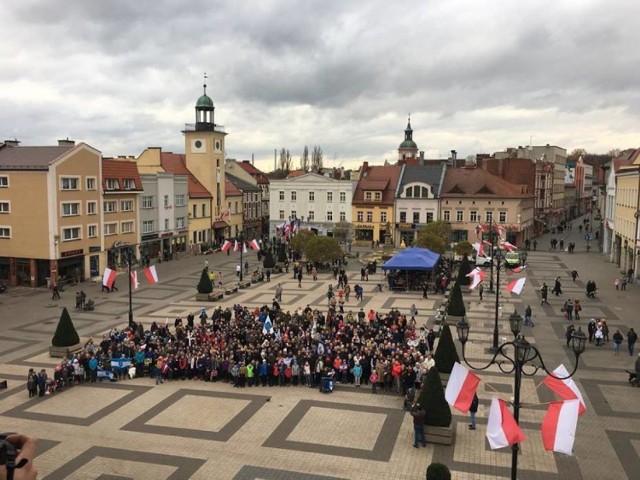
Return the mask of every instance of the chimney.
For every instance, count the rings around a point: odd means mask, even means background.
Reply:
[[[14,140],[4,140],[4,144],[7,146],[18,147],[21,142],[16,139],[12,139]]]
[[[254,165],[254,155],[252,152],[251,165]]]
[[[420,151],[419,154],[419,159],[420,157],[419,164],[419,165],[423,166],[424,164],[424,151]]]
[[[74,140],[70,140],[67,136],[67,138],[62,140],[58,140],[58,146],[62,147],[65,146],[75,146],[75,142]]]
[[[457,151],[455,150],[451,150],[451,155],[453,169],[457,167]]]

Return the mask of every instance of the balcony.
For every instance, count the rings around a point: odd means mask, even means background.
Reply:
[[[184,130],[185,132],[202,131],[212,131],[221,133],[225,133],[224,126],[215,124],[205,123],[196,124],[194,123],[186,123]],[[200,128],[196,128],[197,125]]]

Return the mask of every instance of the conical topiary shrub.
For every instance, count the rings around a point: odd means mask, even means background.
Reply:
[[[431,368],[428,372],[419,395],[419,402],[421,406],[426,412],[425,425],[443,427],[449,427],[451,423],[452,417],[450,407],[445,398],[440,376],[436,368]]]
[[[445,322],[442,327],[438,344],[434,356],[435,364],[438,371],[442,373],[450,374],[455,363],[460,361],[452,336],[450,326]]]
[[[455,316],[462,317],[466,315],[466,310],[459,281],[456,281],[453,286],[451,292],[450,296],[447,310],[447,314]]]
[[[278,249],[278,254],[277,256],[278,262],[284,263],[287,259],[286,246],[284,243],[280,243]]]
[[[54,335],[52,341],[52,347],[68,347],[73,346],[79,343],[80,339],[71,319],[66,306],[62,312]]]
[[[427,469],[426,476],[426,480],[451,480],[451,473],[448,467],[441,463],[431,463]]]
[[[275,267],[275,261],[273,255],[271,251],[267,251],[263,262],[263,267],[267,269],[270,269]]]
[[[201,274],[200,280],[197,286],[198,293],[203,294],[208,294],[213,291],[213,287],[211,281],[209,277],[207,268],[204,268]]]
[[[464,255],[459,268],[458,273],[458,277],[460,285],[464,285],[465,286],[470,285],[472,278],[465,276],[472,271],[472,267],[468,259],[467,255]]]

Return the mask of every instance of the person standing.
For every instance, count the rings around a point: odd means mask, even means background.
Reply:
[[[550,305],[548,301],[548,286],[543,281],[543,284],[540,290],[541,292],[541,296],[542,300],[541,301],[541,306],[545,304]]]
[[[221,289],[223,285],[223,275],[221,271],[219,271],[217,275],[217,276],[218,285]]]
[[[298,287],[301,288],[302,286],[302,268],[299,268],[298,270],[297,277],[298,283]]]
[[[280,302],[282,301],[282,288],[280,283],[278,283],[275,290],[275,296],[277,301]]]
[[[629,355],[633,357],[635,345],[638,337],[634,329],[635,328],[630,328],[628,333],[627,334],[627,338]]]
[[[526,310],[525,308],[524,325],[527,326],[534,327],[534,324],[532,320],[532,309],[530,305],[527,305]]]
[[[573,282],[575,282],[577,277],[579,276],[577,270],[574,270],[571,272],[571,276],[573,280]]]
[[[574,315],[576,320],[580,320],[580,312],[582,309],[579,299],[575,299],[574,302]]]
[[[469,430],[475,430],[476,428],[476,414],[478,409],[479,401],[477,394],[474,394],[474,396],[469,409],[470,421],[469,426]]]
[[[479,298],[482,303],[483,298],[484,288],[483,283],[480,283],[478,291],[479,291]]]
[[[239,262],[236,266],[236,274],[239,278],[241,272],[241,268],[242,268],[240,263]]]
[[[54,283],[52,286],[52,300],[59,300],[60,298],[59,288],[57,283]]]
[[[620,350],[621,343],[622,343],[624,339],[622,334],[617,329],[613,335],[614,353],[614,355],[618,355],[618,354]]]
[[[410,413],[413,418],[414,434],[414,441],[413,448],[419,448],[418,443],[421,443],[424,448],[427,444],[424,431],[424,426],[426,415],[424,410],[419,403],[416,403],[412,409]]]

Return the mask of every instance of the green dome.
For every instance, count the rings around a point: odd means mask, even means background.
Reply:
[[[412,140],[405,140],[400,144],[399,149],[416,149],[418,148],[416,143]]]
[[[211,98],[205,94],[198,99],[196,104],[196,108],[201,107],[215,108],[213,102]]]

